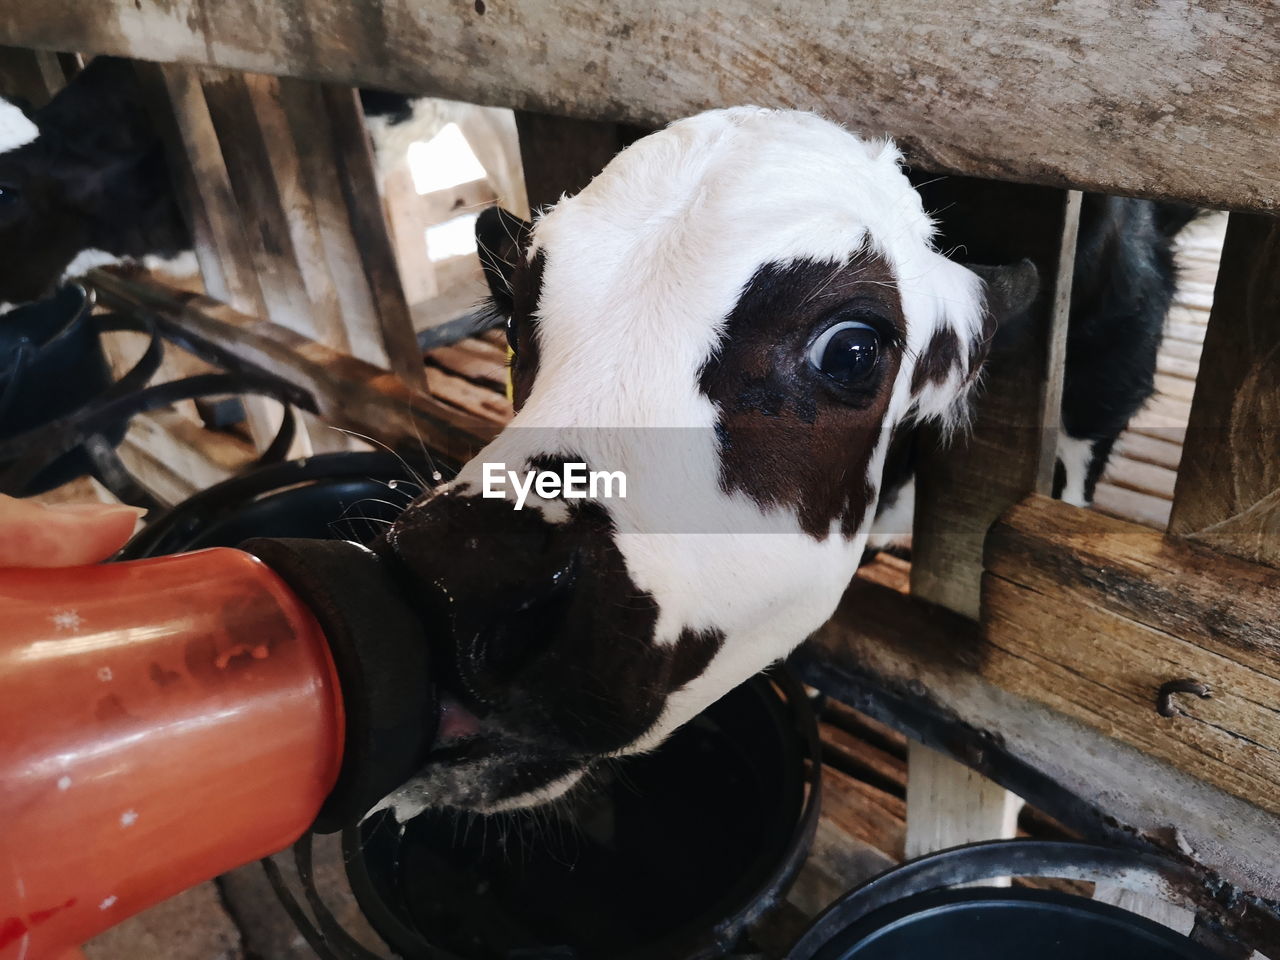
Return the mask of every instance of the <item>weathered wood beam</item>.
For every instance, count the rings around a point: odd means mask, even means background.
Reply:
[[[990,525],[1002,511],[1032,490],[1045,489],[1052,479],[1065,357],[1067,314],[1081,195],[1035,187],[990,184],[984,188],[991,215],[1006,221],[1011,243],[1037,264],[1042,288],[1027,320],[1031,334],[1019,340],[1019,349],[992,362],[970,435],[950,449],[926,438],[917,477],[911,591],[917,597],[976,619],[979,611],[983,540]],[[955,760],[916,742],[911,745],[909,766],[907,852],[911,857],[968,842],[1013,837],[1022,800]]]
[[[855,6],[816,3],[763,6],[750,0],[730,0],[711,6],[691,0],[575,0],[554,4],[457,3],[450,0],[312,0],[217,0],[48,0],[8,4],[0,19],[0,42],[49,50],[70,48],[383,88],[588,119],[625,121],[651,127],[706,108],[747,103],[817,110],[866,134],[893,134],[909,148],[917,165],[931,169],[1124,194],[1168,196],[1211,207],[1280,209],[1280,166],[1268,131],[1275,129],[1275,64],[1280,61],[1280,9],[1270,0],[1219,0],[1175,6],[1047,0],[1017,3],[868,0]]]
[[[389,446],[420,454],[424,447],[461,461],[471,456],[499,432],[499,425],[464,413],[412,389],[392,373],[308,339],[287,328],[257,319],[198,294],[176,294],[154,281],[128,278],[100,269],[89,275],[103,305],[128,312],[138,312],[155,318],[163,333],[194,353],[225,368],[269,374],[294,387],[298,391],[297,401],[314,409],[327,423],[362,434]]]
[[[994,527],[989,538],[983,596],[984,676],[1004,689],[1042,703],[1276,816],[1280,811],[1280,571],[1217,553],[1210,548],[1119,520],[1090,514],[1049,498],[1034,497],[1016,506]]]
[[[796,656],[805,679],[834,696],[976,770],[1083,835],[1106,841],[1151,847],[1194,861],[1208,871],[1200,898],[1206,904],[1218,896],[1223,911],[1237,911],[1228,921],[1257,939],[1255,945],[1269,956],[1280,950],[1280,880],[1275,871],[1276,850],[1280,847],[1280,817],[1101,733],[1096,728],[1001,687],[987,674],[991,651],[978,626],[966,618],[865,581],[854,580],[835,615]]]
[[[570,118],[520,110],[515,117],[528,202],[533,209],[554,204],[565,194],[574,194],[586,186],[633,137],[616,123]]]
[[[990,359],[976,402],[972,430],[950,445],[924,439],[917,476],[911,583],[914,595],[976,619],[979,613],[983,542],[993,521],[1011,505],[1043,485],[1055,451],[1065,353],[1062,349],[1080,203],[1073,195],[1040,187],[986,184],[983,195],[994,216],[1007,223],[1008,262],[1027,256],[1039,269],[1040,291],[1025,322],[1028,332],[1015,346]]]
[[[1186,535],[1234,555],[1280,567],[1280,219],[1235,213],[1229,221],[1175,492],[1169,531]]]

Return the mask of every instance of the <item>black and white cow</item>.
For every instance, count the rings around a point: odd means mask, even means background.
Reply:
[[[171,193],[164,156],[129,62],[103,56],[94,60],[60,95],[29,116],[13,103],[0,99],[0,303],[20,303],[46,296],[64,275],[78,273],[92,266],[121,259],[171,258],[191,249],[190,236]]]
[[[643,138],[618,155],[589,186],[528,225],[495,212],[480,225],[498,308],[510,316],[517,414],[510,426],[447,485],[412,504],[390,530],[383,547],[424,599],[452,619],[450,692],[436,762],[388,801],[401,818],[438,803],[488,812],[543,802],[562,794],[610,758],[646,751],[725,692],[787,653],[829,617],[859,563],[876,508],[889,438],[895,427],[924,418],[960,423],[994,323],[979,275],[937,252],[933,226],[889,141],[866,141],[812,114],[739,107],[705,113]],[[487,463],[517,472],[572,463],[626,475],[626,498],[530,498],[524,503],[485,496]]]

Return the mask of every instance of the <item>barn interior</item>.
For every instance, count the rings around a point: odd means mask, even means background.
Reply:
[[[968,1],[949,11],[871,3],[847,20],[811,5],[788,15],[626,2],[521,10],[490,2],[228,3],[63,0],[0,15],[0,96],[34,118],[81,85],[102,95],[119,78],[84,84],[95,58],[127,78],[119,108],[152,137],[162,164],[146,174],[176,204],[190,244],[129,248],[138,198],[78,193],[79,217],[102,221],[35,295],[8,300],[0,327],[64,282],[87,295],[81,310],[108,371],[71,409],[20,398],[21,420],[0,394],[0,492],[50,503],[128,503],[148,512],[124,558],[151,557],[257,535],[375,540],[403,508],[500,434],[514,417],[507,332],[491,307],[476,224],[495,204],[528,219],[583,189],[620,150],[678,117],[739,102],[816,111],[863,135],[895,137],[916,180],[977,198],[1007,247],[1036,265],[1040,286],[1021,339],[986,369],[967,429],[917,441],[913,512],[889,548],[869,551],[833,616],[756,692],[775,714],[796,807],[767,839],[729,812],[751,794],[708,785],[684,815],[691,837],[720,823],[736,853],[773,856],[742,903],[708,905],[681,946],[628,954],[591,924],[566,921],[589,947],[562,946],[510,902],[537,899],[521,886],[499,907],[482,886],[509,882],[510,862],[526,855],[589,865],[600,812],[588,806],[548,820],[452,817],[421,866],[464,892],[430,901],[435,929],[406,934],[369,904],[412,895],[376,872],[392,837],[414,836],[386,821],[279,845],[55,952],[30,952],[34,913],[14,908],[12,937],[0,922],[0,960],[264,960],[318,957],[854,956],[799,952],[842,898],[895,866],[967,844],[1010,839],[1045,843],[995,882],[1125,910],[1213,957],[1280,957],[1280,619],[1280,172],[1274,154],[1280,14],[1264,2],[1160,11],[1040,3],[1033,13]],[[1168,303],[1146,308],[1155,325],[1149,380],[1086,496],[1074,496],[1062,458],[1074,365],[1111,345],[1073,342],[1072,291],[1093,276],[1109,292],[1129,282],[1092,259],[1086,240],[1107,197],[1189,211],[1169,237]],[[569,869],[546,881],[569,915],[612,916]],[[26,278],[42,270],[30,235],[3,234],[8,170],[0,148],[0,237]],[[1137,859],[1054,864],[1065,842]],[[320,513],[264,517],[302,489],[325,500]],[[672,873],[700,876],[696,855]],[[60,237],[83,235],[48,216]],[[11,749],[31,733],[4,730]]]

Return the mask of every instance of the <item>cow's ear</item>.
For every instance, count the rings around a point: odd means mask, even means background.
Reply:
[[[986,265],[964,264],[967,268],[978,275],[985,283],[987,312],[1000,324],[1007,323],[1025,315],[1033,304],[1039,292],[1039,273],[1033,262],[1027,258],[1016,263],[1004,265]]]
[[[1030,260],[1024,259],[1015,263],[1003,265],[986,265],[964,264],[967,268],[979,276],[985,284],[985,322],[987,346],[985,353],[989,355],[1003,352],[1016,347],[1027,335],[1029,329],[1028,318],[1040,291],[1039,271]]]
[[[531,234],[531,224],[499,206],[491,206],[482,211],[477,218],[475,230],[479,258],[496,308],[505,317],[510,317],[513,310],[512,279],[516,265],[527,250]]]

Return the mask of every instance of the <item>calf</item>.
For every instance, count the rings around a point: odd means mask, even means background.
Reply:
[[[387,800],[401,818],[437,803],[490,811],[548,801],[615,757],[646,751],[725,692],[791,650],[830,616],[859,562],[879,497],[888,439],[896,428],[923,419],[960,424],[995,322],[980,275],[936,252],[932,225],[888,141],[865,141],[811,114],[738,107],[674,123],[626,148],[584,191],[559,203],[531,226],[494,210],[480,222],[487,271],[513,344],[516,415],[509,427],[448,484],[410,505],[380,547],[421,597],[450,623],[442,746],[421,776]],[[506,471],[582,469],[626,477],[626,496],[572,498],[541,490],[518,505],[510,485],[488,490],[494,463]],[[1009,289],[998,271],[985,271],[995,290]]]

